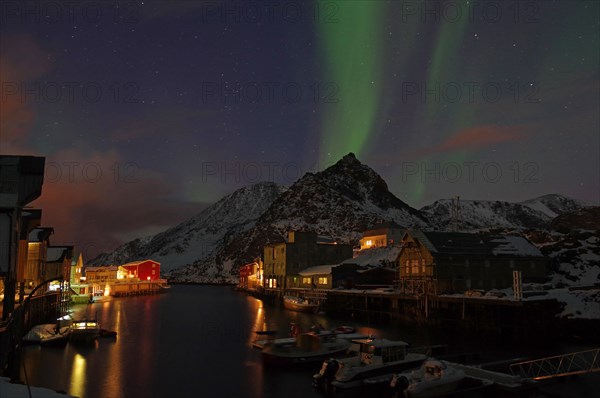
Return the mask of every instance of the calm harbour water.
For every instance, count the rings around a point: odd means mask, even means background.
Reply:
[[[367,327],[350,319],[332,319],[323,314],[304,314],[287,311],[278,305],[268,304],[227,287],[175,285],[167,294],[115,299],[102,303],[74,306],[74,317],[96,317],[103,328],[118,331],[118,339],[100,339],[93,347],[76,347],[69,344],[64,348],[29,346],[24,348],[23,361],[30,384],[60,390],[82,398],[225,397],[323,397],[311,387],[311,375],[318,370],[319,365],[302,369],[263,368],[259,351],[249,345],[256,337],[255,330],[278,330],[282,336],[287,335],[292,321],[306,328],[318,322],[328,329],[344,324],[358,327],[359,332],[392,339],[401,339],[414,345],[449,344],[456,352],[487,352],[486,360],[503,359],[526,355],[533,357],[583,349],[590,345],[562,347],[532,346],[528,343],[526,354],[523,347],[507,346],[499,342],[448,335],[440,331],[433,334],[423,328],[403,326],[381,328]],[[600,385],[598,378],[583,377],[576,383],[561,383],[562,388],[552,388],[565,397],[591,396]],[[577,389],[570,388],[569,384],[578,384]]]

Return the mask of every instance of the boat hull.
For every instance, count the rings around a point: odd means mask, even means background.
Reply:
[[[318,304],[302,304],[287,300],[284,300],[284,307],[289,310],[298,312],[315,313],[318,309]]]
[[[297,355],[281,355],[263,350],[262,355],[262,360],[265,365],[280,366],[289,366],[298,365],[319,363],[332,357],[339,357],[344,356],[348,348],[346,347],[335,350],[331,350],[315,353],[300,353]]]
[[[384,366],[380,366],[372,367],[366,366],[362,368],[363,370],[352,377],[348,379],[336,380],[332,381],[332,385],[339,389],[349,389],[358,387],[364,385],[366,380],[383,376],[390,375],[394,373],[400,373],[420,366],[426,358],[424,355],[422,358],[417,357],[412,360],[399,361],[396,363],[387,364]]]

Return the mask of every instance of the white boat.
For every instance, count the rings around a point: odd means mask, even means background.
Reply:
[[[311,332],[299,334],[291,343],[269,343],[265,345],[262,351],[262,359],[264,364],[271,365],[296,365],[309,363],[320,362],[327,358],[344,355],[351,345],[350,341],[343,339],[338,339],[337,334],[331,333],[320,333]]]
[[[263,339],[257,340],[252,342],[252,347],[262,350],[266,345],[271,343],[276,344],[295,344],[297,338],[293,337],[286,337],[284,338],[279,338]],[[336,334],[337,339],[343,339],[351,342],[352,340],[369,338],[368,336],[363,334],[354,332],[350,333],[343,333],[337,330],[330,331],[323,331],[319,332],[323,335],[330,334]],[[265,333],[260,332],[256,332],[260,335],[262,335]]]
[[[408,373],[404,373],[395,375],[390,383],[390,387],[398,392],[403,391],[405,397],[410,398],[427,398],[441,396],[455,390],[459,384],[466,376],[464,371],[453,366],[447,362],[434,359],[427,359],[419,369]]]
[[[39,344],[44,346],[59,345],[66,342],[70,331],[70,327],[60,327],[57,332],[56,324],[44,324],[35,326],[22,338],[22,342],[24,345],[31,344]]]
[[[325,361],[319,373],[312,376],[315,387],[342,389],[349,389],[363,386],[366,380],[386,375],[390,377],[394,373],[402,372],[419,366],[427,359],[426,355],[407,352],[408,344],[402,341],[393,341],[385,339],[364,339],[352,341],[357,346],[356,350],[358,354],[352,357]]]
[[[293,296],[284,296],[284,307],[289,310],[301,312],[308,312],[313,313],[317,312],[319,305],[318,303],[310,301],[309,300]]]

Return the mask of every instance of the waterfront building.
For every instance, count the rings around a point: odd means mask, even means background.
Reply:
[[[332,269],[337,267],[337,265],[319,265],[317,266],[309,267],[299,272],[299,276],[300,286],[298,287],[305,288],[330,289],[334,286],[333,285]]]
[[[240,267],[239,272],[239,287],[245,289],[255,290],[259,289],[263,287],[263,261],[259,258],[254,261],[254,262],[246,264]]]
[[[360,240],[360,250],[382,247],[392,246],[400,241],[406,229],[392,221],[377,224],[371,227],[367,230],[363,232],[363,236]]]
[[[48,246],[46,253],[46,260],[44,274],[45,281],[54,278],[60,278],[60,280],[55,281],[48,287],[52,290],[56,290],[65,282],[70,282],[71,263],[73,255],[74,246]]]
[[[301,231],[290,231],[285,241],[271,244],[264,246],[264,282],[265,288],[281,288],[302,287],[300,272],[310,267],[329,264],[337,264],[345,259],[352,257],[352,245],[342,244],[330,238],[318,236],[315,232]]]
[[[23,275],[23,280],[27,289],[32,289],[48,279],[45,274],[46,268],[47,250],[50,245],[50,235],[54,234],[54,229],[50,227],[39,227],[32,230],[28,236],[26,262],[26,266]]]
[[[155,281],[160,279],[160,263],[152,260],[143,260],[141,261],[130,262],[122,265],[122,266],[127,272],[127,277],[129,278],[133,277],[143,281]]]
[[[32,230],[40,226],[42,211],[41,209],[23,209],[21,216],[21,223],[19,233],[19,239],[17,251],[16,279],[18,286],[19,302],[24,301],[25,291],[26,287],[30,292],[30,287],[29,287],[25,277],[28,263],[27,261],[28,255],[29,239],[29,235]]]
[[[86,280],[83,275],[83,267],[84,269],[82,253],[78,254],[76,261],[74,257],[71,262],[70,281],[69,279],[71,292],[73,293],[72,299],[75,301],[81,301],[85,302],[89,299],[90,287],[85,281]]]
[[[533,244],[523,237],[481,233],[435,232],[427,232],[412,230],[406,232],[401,241],[401,248],[397,260],[399,280],[401,286],[412,286],[422,293],[434,294],[449,293],[461,293],[471,289],[504,289],[512,286],[513,278],[513,271],[520,271],[524,281],[541,281],[546,275],[547,260]]]
[[[142,260],[118,266],[104,266],[84,267],[85,273],[85,282],[88,286],[88,293],[95,297],[100,297],[114,295],[119,296],[141,294],[158,291],[161,286],[165,286],[167,281],[160,278],[160,263],[152,260]]]

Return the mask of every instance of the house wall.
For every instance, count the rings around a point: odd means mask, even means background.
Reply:
[[[385,234],[382,234],[378,235],[374,235],[364,236],[364,237],[360,239],[360,249],[362,250],[375,247],[383,247],[387,245],[387,235]],[[371,241],[371,245],[366,244],[369,241]]]
[[[430,252],[421,244],[411,238],[403,243],[411,245],[402,249],[398,258],[398,264],[401,278],[414,277],[422,278],[425,277],[434,277],[435,275],[434,259]]]
[[[47,244],[46,242],[28,242],[27,263],[24,274],[24,281],[31,286],[38,286],[44,279],[44,268],[46,256]]]
[[[544,278],[546,274],[546,258],[536,257],[470,258],[463,257],[459,258],[443,258],[436,261],[438,280],[441,291],[448,291],[461,292],[470,289],[479,289],[486,290],[512,287],[513,281],[513,271],[521,271],[523,280]]]
[[[433,255],[422,245],[409,237],[404,243],[414,243],[414,246],[404,247],[401,251],[398,258],[398,264],[401,278],[434,278],[437,282],[437,292],[441,294],[446,293],[460,293],[470,289],[480,289],[484,290],[501,289],[512,287],[513,279],[513,271],[521,271],[523,280],[532,279],[543,279],[546,275],[547,258],[541,257],[494,256],[490,257],[460,256],[445,256]]]
[[[389,228],[386,230],[378,230],[382,233],[378,233],[374,230],[372,234],[364,235],[360,240],[360,249],[362,250],[375,247],[387,247],[391,240],[392,244],[396,244],[401,241],[404,233],[404,230],[393,228]],[[366,244],[369,239],[372,243],[370,246]]]
[[[148,281],[146,280],[154,281],[160,279],[160,264],[154,261],[144,261],[138,265],[138,276],[141,281]]]
[[[108,269],[86,270],[86,283],[99,282],[104,282],[108,280],[117,280],[117,268],[113,269]]]
[[[340,244],[319,244],[316,240],[316,234],[296,232],[289,240],[293,242],[273,244],[265,246],[263,250],[264,264],[264,275],[267,280],[272,274],[277,280],[277,287],[282,288],[301,287],[299,272],[311,266],[330,264],[336,264],[344,260],[352,257],[352,246]]]
[[[298,275],[299,287],[303,288],[332,289],[332,274],[314,274],[316,275],[304,276]]]

